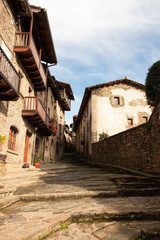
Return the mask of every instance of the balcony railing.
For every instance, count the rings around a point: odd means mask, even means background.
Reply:
[[[49,126],[49,116],[47,114],[40,101],[38,98],[39,97],[25,97],[25,101],[24,110],[22,110],[22,116],[28,117],[29,121],[36,127],[38,127],[41,132],[43,131],[43,135],[49,135],[48,124]]]
[[[0,100],[14,100],[18,98],[19,96],[20,80],[21,80],[20,76],[4,52],[0,46]]]
[[[71,101],[68,97],[66,93],[65,89],[61,90],[60,89],[60,94],[62,99],[64,103],[65,110],[70,110],[71,108]]]
[[[42,64],[41,62],[40,53],[39,55],[32,35],[28,32],[19,32],[21,33],[16,33],[16,37],[15,42],[14,51],[20,54],[21,60],[22,61],[25,68],[34,84],[37,91],[40,91],[45,89],[46,87],[47,77]],[[36,72],[38,73],[36,77]]]

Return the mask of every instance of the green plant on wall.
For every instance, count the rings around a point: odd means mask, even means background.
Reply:
[[[109,137],[108,133],[107,133],[103,131],[103,132],[99,134],[99,141],[101,141],[108,138]]]
[[[0,135],[0,151],[1,151],[4,144],[7,139],[7,137],[5,136]]]
[[[37,152],[34,156],[34,163],[37,162],[41,162],[39,161],[43,160],[43,155],[41,154],[37,154]]]

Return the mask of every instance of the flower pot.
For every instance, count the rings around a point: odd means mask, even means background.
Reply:
[[[39,168],[40,164],[39,162],[35,162],[34,165],[36,168]]]

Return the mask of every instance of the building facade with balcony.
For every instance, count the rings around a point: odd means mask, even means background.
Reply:
[[[49,136],[45,137],[45,142],[44,161],[47,162],[52,162],[57,159],[61,158],[63,154],[65,146],[64,132],[65,120],[65,111],[70,111],[71,107],[71,100],[74,100],[74,96],[70,84],[66,83],[63,83],[56,80],[55,77],[48,74],[47,85],[47,89],[43,93],[39,92],[39,97],[44,104],[45,106],[45,102],[47,104],[46,109],[47,109],[47,113],[50,119],[54,119],[54,124],[57,130],[55,136]],[[65,97],[63,94],[62,96],[62,91],[65,92]]]
[[[152,110],[147,103],[144,89],[144,85],[131,80],[126,78],[119,80],[113,81],[85,88],[85,91],[78,115],[74,117],[73,131],[76,133],[76,150],[86,155],[91,155],[92,149],[92,143],[100,141],[100,136],[108,135],[106,136],[111,136],[128,129],[139,125],[143,123],[148,121]]]
[[[49,121],[49,117],[46,102],[41,101],[40,94],[46,91],[47,87],[48,70],[48,66],[57,64],[57,60],[51,33],[46,10],[42,8],[34,6],[30,6],[27,0],[21,0],[17,1],[6,0],[4,1],[0,0],[0,13],[1,17],[0,22],[0,135],[7,137],[0,155],[7,155],[6,162],[15,164],[32,163],[37,144],[41,150],[40,154],[44,156],[45,138],[51,134],[48,129]]]

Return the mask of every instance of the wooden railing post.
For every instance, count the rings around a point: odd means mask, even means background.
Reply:
[[[32,35],[33,23],[33,16],[31,19],[30,25],[29,38],[29,46],[30,44]]]
[[[39,54],[39,67],[40,69],[41,61],[41,55],[42,51],[40,47]]]

